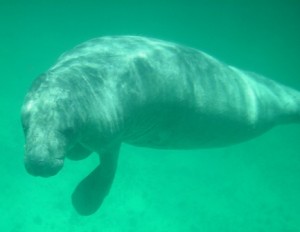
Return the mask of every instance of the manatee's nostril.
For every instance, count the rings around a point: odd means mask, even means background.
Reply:
[[[62,167],[63,165],[63,160],[61,159],[51,159],[47,160],[43,159],[39,159],[35,158],[35,159],[29,157],[25,157],[24,164],[25,162],[25,167],[28,173],[34,176],[36,176],[49,177],[57,174]]]

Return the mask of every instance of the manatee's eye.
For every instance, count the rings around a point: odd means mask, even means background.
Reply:
[[[23,128],[23,132],[26,134],[28,130],[28,127],[27,127],[23,125],[22,128]]]
[[[25,133],[27,133],[29,126],[28,120],[29,122],[28,117],[22,117],[21,120],[23,131]]]

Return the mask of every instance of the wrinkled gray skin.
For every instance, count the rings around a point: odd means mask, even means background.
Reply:
[[[100,165],[78,185],[72,196],[74,206],[80,214],[87,215],[94,213],[99,207],[109,190],[115,173],[120,145],[123,142],[135,145],[163,149],[191,149],[224,146],[240,142],[252,138],[281,123],[299,122],[299,111],[300,93],[256,74],[242,71],[222,63],[202,52],[175,44],[147,38],[130,36],[96,38],[84,43],[61,56],[55,65],[37,79],[26,96],[22,111],[22,121],[26,138],[25,153],[25,167],[30,174],[45,177],[55,175],[62,168],[65,158],[83,159],[93,152],[99,153]]]

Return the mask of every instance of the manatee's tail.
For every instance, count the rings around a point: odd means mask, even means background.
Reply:
[[[108,193],[110,189],[111,185],[113,181],[116,169],[119,149],[117,149],[112,152],[106,153],[103,155],[101,155],[101,164],[96,167],[93,171],[78,184],[74,191],[72,195],[72,202],[74,207],[79,214],[84,215],[90,215],[96,212],[101,205],[105,197]]]
[[[285,113],[282,121],[284,122],[282,123],[300,123],[300,91],[287,87],[285,87],[286,92],[286,96],[284,96],[280,99],[283,99],[282,102],[283,113]]]

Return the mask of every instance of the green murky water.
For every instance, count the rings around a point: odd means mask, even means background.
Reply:
[[[75,186],[95,165],[95,155],[81,162],[67,161],[63,170],[56,176],[49,179],[35,178],[27,174],[23,167],[23,137],[19,120],[19,113],[23,98],[32,80],[50,66],[61,53],[79,43],[91,38],[106,35],[132,34],[149,36],[173,41],[200,49],[236,67],[254,71],[300,90],[300,42],[300,1],[295,1],[226,1],[157,1],[99,1],[93,0],[75,1],[9,1],[1,0],[0,5],[0,105],[0,153],[0,230],[6,232],[29,232],[42,231],[46,232],[147,231],[162,231],[241,232],[250,231],[295,232],[300,231],[300,160],[299,125],[291,125],[279,127],[252,141],[224,149],[189,151],[162,151],[122,146],[117,174],[110,193],[100,210],[90,217],[79,216],[72,207],[70,197]]]

